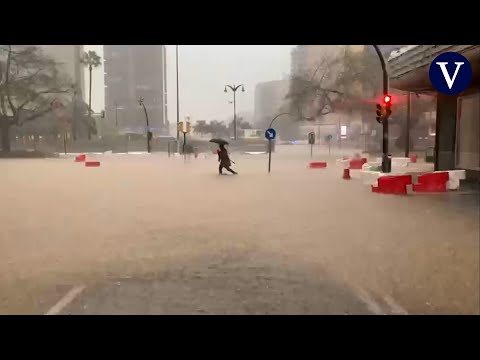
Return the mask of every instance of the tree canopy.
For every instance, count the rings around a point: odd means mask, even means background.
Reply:
[[[52,110],[52,102],[63,94],[70,92],[72,88],[68,78],[64,75],[59,73],[56,62],[51,58],[45,55],[39,46],[19,46],[5,45],[0,48],[0,126],[3,151],[10,151],[9,128],[14,125],[20,126],[27,122],[37,119],[48,113]]]

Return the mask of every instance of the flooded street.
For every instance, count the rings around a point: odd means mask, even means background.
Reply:
[[[81,295],[72,304],[69,313],[280,313],[338,313],[479,314],[479,210],[475,195],[455,193],[415,196],[375,195],[357,179],[344,181],[333,157],[320,156],[329,161],[327,169],[308,169],[309,149],[298,151],[286,146],[273,155],[272,174],[267,174],[267,155],[231,154],[239,175],[218,176],[216,156],[186,160],[161,154],[127,155],[95,155],[102,167],[89,168],[68,158],[33,160],[1,160],[0,165],[1,226],[0,231],[0,314],[44,314],[74,286],[86,286]]]

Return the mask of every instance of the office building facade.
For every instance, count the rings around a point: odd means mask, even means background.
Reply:
[[[116,126],[120,132],[144,133],[146,126],[144,109],[139,104],[138,100],[143,97],[149,120],[150,129],[154,135],[168,135],[169,127],[167,115],[166,46],[162,45],[104,45],[105,93],[105,99],[106,121]]]

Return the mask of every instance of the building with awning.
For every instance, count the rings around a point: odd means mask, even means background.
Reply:
[[[467,179],[479,181],[480,175],[480,45],[409,45],[391,53],[388,63],[390,82],[390,87],[408,92],[420,94],[422,93],[435,95],[437,100],[436,119],[435,162],[435,170],[466,169]],[[430,82],[429,75],[430,64],[439,55],[445,52],[456,52],[462,54],[470,62],[473,74],[472,81],[469,86],[464,92],[457,95],[446,95],[437,92]]]

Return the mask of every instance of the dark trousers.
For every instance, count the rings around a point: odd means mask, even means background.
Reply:
[[[226,167],[221,164],[219,166],[219,174],[222,174],[222,169],[225,168],[225,169],[233,174],[236,174],[236,172],[229,167]]]

